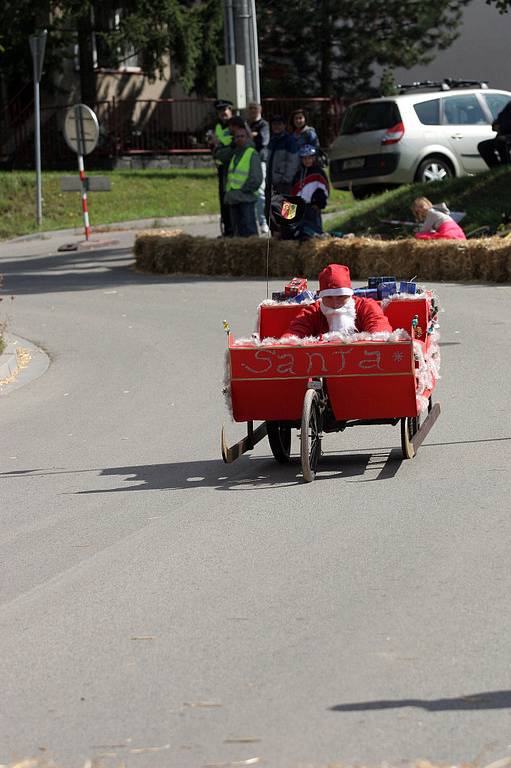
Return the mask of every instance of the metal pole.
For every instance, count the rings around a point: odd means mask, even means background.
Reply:
[[[260,78],[259,69],[258,33],[257,26],[256,5],[255,0],[250,0],[251,18],[251,40],[252,66],[253,74],[254,100],[261,104]]]
[[[90,237],[90,227],[88,210],[87,199],[87,178],[84,169],[83,155],[78,154],[78,162],[79,172],[82,189],[81,195],[82,199],[82,206],[85,236],[86,241],[88,241]]]
[[[42,223],[42,194],[41,171],[41,150],[40,127],[40,97],[39,84],[41,79],[43,66],[47,34],[46,29],[29,37],[29,42],[33,63],[34,90],[35,150],[36,190],[36,224],[39,228]]]
[[[248,0],[237,0],[236,5],[236,14],[237,28],[239,32],[242,49],[241,53],[238,57],[240,61],[245,67],[245,76],[247,99],[249,102],[254,101],[253,73],[251,49],[250,30],[250,13]]]
[[[35,159],[36,181],[36,224],[39,228],[42,223],[42,190],[41,167],[41,152],[40,129],[40,102],[39,83],[36,76],[36,65],[34,61],[34,92],[35,114]]]
[[[233,0],[225,0],[224,15],[226,46],[225,55],[227,64],[236,64],[236,52],[234,27],[233,4]]]

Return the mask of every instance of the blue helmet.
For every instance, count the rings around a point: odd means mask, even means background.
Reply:
[[[309,144],[307,144],[302,146],[299,150],[299,156],[302,157],[311,157],[316,156],[317,152],[316,148]]]

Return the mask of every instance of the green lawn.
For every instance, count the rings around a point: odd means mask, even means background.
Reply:
[[[381,219],[413,220],[410,207],[412,200],[419,196],[426,196],[434,203],[445,201],[451,210],[465,211],[467,215],[461,223],[464,230],[468,232],[484,225],[497,226],[500,222],[502,212],[511,213],[511,167],[505,167],[475,175],[428,184],[412,184],[353,203],[352,207],[328,224],[329,230],[337,230],[359,234],[380,234],[386,236],[401,237],[410,234],[412,228],[402,228],[381,224]]]
[[[91,225],[95,226],[129,220],[216,212],[218,205],[216,197],[216,175],[214,170],[204,169],[191,170],[171,169],[172,170],[117,171],[101,173],[110,177],[111,192],[88,193],[88,203]],[[0,172],[0,238],[8,238],[36,231],[35,220],[35,174],[30,172]],[[45,172],[42,179],[43,201],[43,230],[59,229],[82,226],[81,193],[61,193],[60,188],[60,179],[62,175],[70,176],[74,173]]]
[[[122,171],[100,173],[110,178],[111,192],[88,193],[88,203],[90,219],[92,227],[137,219],[150,219],[157,220],[164,217],[219,213],[216,169],[181,169]],[[31,172],[14,172],[0,172],[0,239],[6,239],[37,231],[35,223],[35,174]],[[72,172],[45,172],[42,179],[43,199],[43,231],[83,226],[80,193],[61,193],[60,188],[60,179],[62,175],[71,176]],[[334,191],[328,210],[341,210],[351,202],[351,193]]]
[[[425,195],[435,202],[445,200],[451,209],[468,211],[462,223],[465,231],[487,224],[498,225],[502,211],[511,211],[511,169],[502,168],[473,176],[450,180],[442,183],[409,185],[360,201],[354,201],[349,192],[332,191],[327,212],[339,212],[339,217],[328,223],[328,228],[359,234],[377,234],[399,236],[409,234],[410,230],[386,226],[378,220],[385,218],[410,219],[410,203],[416,196]],[[156,222],[163,217],[218,213],[218,201],[216,171],[212,169],[127,170],[106,172],[111,181],[111,193],[89,193],[90,220],[92,227],[137,219],[151,219]],[[30,172],[0,172],[0,240],[37,231],[35,220],[35,174]],[[61,193],[60,178],[73,173],[47,172],[43,174],[43,231],[83,226],[80,193]]]

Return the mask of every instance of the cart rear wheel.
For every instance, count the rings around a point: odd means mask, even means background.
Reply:
[[[412,443],[412,439],[419,429],[420,420],[420,416],[415,417],[406,417],[401,419],[401,443],[403,458],[406,459],[412,459],[415,455],[415,450]]]
[[[303,406],[301,428],[301,460],[303,476],[306,482],[310,482],[315,479],[317,466],[321,453],[321,444],[322,416],[320,411],[318,394],[315,390],[310,389],[306,391]]]
[[[276,461],[280,463],[289,463],[291,443],[291,428],[277,421],[266,421],[267,434],[271,450]]]

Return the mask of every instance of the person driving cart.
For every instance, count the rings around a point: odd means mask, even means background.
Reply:
[[[330,263],[319,275],[319,300],[304,307],[291,323],[289,330],[284,336],[297,336],[303,338],[311,336],[318,337],[323,334],[336,331],[343,333],[368,332],[368,333],[391,332],[392,328],[378,303],[372,299],[354,296],[348,266]]]

